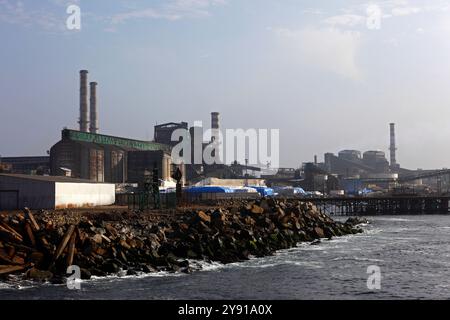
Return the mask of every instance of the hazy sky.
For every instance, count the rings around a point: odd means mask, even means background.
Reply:
[[[389,121],[397,124],[398,163],[407,168],[450,167],[450,87],[450,11],[446,1],[430,0],[366,1],[292,0],[169,0],[161,1],[41,0],[0,0],[0,152],[2,156],[25,155],[43,155],[59,138],[62,127],[78,128],[79,92],[79,69],[89,69],[89,81],[99,82],[100,133],[151,140],[155,123],[202,120],[209,127],[211,111],[220,111],[222,126],[229,128],[279,128],[281,137],[281,165],[297,167],[302,161],[311,161],[316,153],[322,161],[324,152],[337,152],[342,149],[380,149],[387,152],[389,144]],[[78,4],[82,10],[81,31],[66,30],[67,9],[68,4]],[[375,28],[366,20],[373,12],[373,3],[381,10],[380,29]]]

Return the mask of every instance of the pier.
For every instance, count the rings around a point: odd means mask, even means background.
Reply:
[[[449,214],[449,206],[450,196],[390,196],[388,197],[345,197],[323,198],[313,198],[306,200],[315,204],[320,211],[331,215],[398,215],[445,214]]]

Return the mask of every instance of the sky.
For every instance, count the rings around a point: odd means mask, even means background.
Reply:
[[[384,150],[388,157],[390,121],[397,125],[397,162],[409,169],[450,167],[450,109],[450,5],[440,0],[343,1],[315,0],[118,0],[114,1],[96,0],[0,0],[0,156],[44,155],[59,138],[63,127],[78,129],[79,103],[79,69],[89,69],[89,80],[98,82],[100,133],[140,139],[153,139],[153,125],[174,121],[202,121],[209,127],[211,111],[220,111],[222,128],[263,128],[280,130],[280,166],[297,167],[317,155],[321,162],[326,151],[336,153],[343,149]],[[81,10],[81,30],[70,30],[66,28],[67,6],[77,4]]]

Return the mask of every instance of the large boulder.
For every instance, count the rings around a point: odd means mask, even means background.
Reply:
[[[37,281],[48,281],[53,278],[53,273],[49,271],[40,270],[36,268],[32,268],[26,272],[26,276],[29,280],[30,279]]]
[[[202,211],[198,211],[196,214],[197,221],[200,221],[206,223],[210,223],[211,221],[211,217],[209,215]]]
[[[318,238],[325,238],[325,234],[323,229],[319,227],[315,227],[314,230],[314,231]]]
[[[262,207],[255,204],[251,207],[251,213],[255,215],[259,215],[264,213],[264,208],[262,208]]]

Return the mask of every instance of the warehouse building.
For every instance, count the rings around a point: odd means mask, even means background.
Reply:
[[[4,174],[0,173],[0,210],[11,210],[22,209],[25,207],[35,210],[42,209],[55,209],[85,207],[89,207],[114,204],[115,200],[115,185],[104,183],[93,183],[87,180],[75,179],[67,177],[44,176],[15,174]]]
[[[167,161],[170,156],[170,147],[162,144],[146,141],[135,140],[87,132],[64,129],[62,132],[62,139],[50,149],[50,163],[51,175],[61,175],[62,168],[65,171],[70,170],[70,174],[72,178],[86,179],[97,182],[124,183],[129,182],[134,183],[139,182],[135,178],[139,176],[135,171],[145,167],[151,169],[155,166],[159,169],[161,179],[168,179],[171,174],[171,161]],[[143,152],[141,157],[142,161],[132,161],[131,166],[129,163],[129,154],[133,153],[133,159],[139,158],[138,153]],[[139,168],[134,167],[134,162],[141,163]],[[146,159],[150,160],[145,163],[142,162]]]

